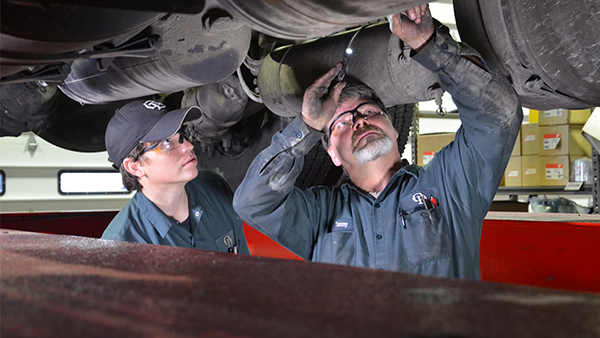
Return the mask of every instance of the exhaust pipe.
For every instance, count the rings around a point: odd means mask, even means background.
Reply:
[[[251,30],[222,10],[211,10],[197,15],[174,14],[149,27],[149,34],[161,36],[163,44],[154,55],[145,58],[127,57],[117,57],[103,70],[99,70],[95,60],[78,60],[73,63],[71,72],[60,88],[66,95],[77,102],[89,104],[98,104],[146,96],[161,93],[175,92],[200,85],[218,82],[228,77],[236,71],[243,61],[249,48],[251,37]]]
[[[423,4],[423,0],[377,0],[355,1],[323,0],[281,0],[259,1],[237,0],[218,0],[221,6],[255,30],[279,38],[293,40],[300,40],[326,36],[342,31],[349,27],[354,27],[383,18],[388,15],[398,13],[412,7]]]
[[[386,22],[359,29],[309,43],[294,45],[281,48],[273,52],[263,61],[258,74],[258,83],[261,99],[270,110],[281,116],[290,117],[300,114],[304,91],[316,80],[344,58],[346,50],[350,43],[353,51],[348,60],[345,81],[356,82],[356,79],[373,88],[387,106],[420,102],[435,99],[437,94],[441,94],[439,77],[409,57],[410,49],[395,35],[390,32]]]

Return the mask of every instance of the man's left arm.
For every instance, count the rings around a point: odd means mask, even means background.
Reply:
[[[393,32],[412,48],[412,58],[439,76],[443,89],[451,94],[460,114],[462,125],[456,135],[456,141],[442,152],[438,152],[436,158],[425,171],[434,171],[436,166],[445,176],[444,180],[450,179],[463,184],[450,185],[454,191],[449,191],[455,199],[461,198],[464,206],[476,209],[483,219],[495,194],[515,143],[522,120],[522,111],[519,99],[511,85],[503,74],[480,56],[478,52],[467,45],[453,41],[446,26],[435,26],[427,5],[420,5],[393,17]]]
[[[449,34],[438,28],[433,39],[412,58],[439,75],[443,88],[451,94],[454,102],[458,108],[462,125],[455,137],[461,141],[440,155],[445,155],[445,166],[453,165],[455,170],[464,167],[464,172],[458,174],[463,175],[469,186],[476,187],[477,195],[469,198],[483,199],[483,203],[491,203],[496,192],[513,149],[523,118],[522,111],[519,99],[513,88],[503,74],[492,65],[480,57],[478,53],[467,45],[458,43],[451,38]],[[488,209],[480,211],[485,215]]]

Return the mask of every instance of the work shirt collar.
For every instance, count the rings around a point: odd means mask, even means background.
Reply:
[[[172,226],[176,225],[180,222],[168,216],[140,191],[136,195],[140,203],[138,203],[139,207],[147,221],[156,229],[162,238],[166,237]],[[189,221],[190,219],[192,229],[194,229],[197,223],[197,219],[203,213],[194,195],[189,190],[188,183],[185,187],[188,199],[190,214],[198,215],[198,217],[192,217],[188,216]]]
[[[415,165],[405,165],[400,168],[390,179],[386,186],[375,200],[384,200],[388,192],[391,188],[389,187],[395,186],[397,180],[402,180],[405,175],[409,175],[413,177],[417,178],[418,176],[419,167]],[[347,197],[350,190],[351,189],[355,190],[366,196],[373,198],[373,196],[363,190],[355,185],[349,178],[346,178],[343,184],[341,185],[343,193]]]

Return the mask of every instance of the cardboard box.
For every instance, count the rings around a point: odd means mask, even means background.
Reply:
[[[511,153],[511,157],[516,156],[521,156],[522,153],[521,148],[521,133],[519,130],[519,133],[515,142],[514,149],[513,147],[513,152]]]
[[[505,181],[505,186],[509,187],[522,186],[522,175],[521,156],[512,156],[509,161],[505,172],[505,176],[504,183]]]
[[[540,178],[540,186],[562,186],[566,185],[569,181],[570,175],[570,159],[568,155],[562,155],[560,156],[540,156],[540,169],[542,170],[542,174]]]
[[[591,109],[574,110],[562,109],[555,109],[551,110],[539,111],[539,125],[542,126],[556,125],[571,124],[585,124],[589,118],[591,114]]]
[[[530,155],[539,155],[539,125],[536,123],[530,123],[521,125],[521,156]]]
[[[591,154],[591,144],[589,144],[581,134],[582,125],[558,125],[554,126],[539,126],[539,138],[540,156],[580,155]]]
[[[539,166],[540,164],[540,160],[538,155],[528,155],[526,156],[521,156],[522,176],[522,186],[532,186],[536,187],[540,186],[540,181],[541,171]]]
[[[454,140],[455,133],[442,133],[422,134],[418,135],[417,142],[417,165],[422,166],[426,164],[434,157],[435,153],[442,149],[447,144]]]

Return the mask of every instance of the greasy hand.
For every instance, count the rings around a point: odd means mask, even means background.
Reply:
[[[393,15],[393,32],[396,35],[413,49],[413,50],[418,51],[422,49],[433,35],[435,30],[430,12],[427,4],[416,6],[398,14]],[[405,15],[401,19],[401,14]]]
[[[328,89],[332,81],[341,70],[343,64],[339,63],[318,79],[305,91],[302,106],[302,118],[307,125],[315,130],[322,131],[333,116],[335,112],[339,95],[345,84],[343,82],[338,85],[328,93]]]

